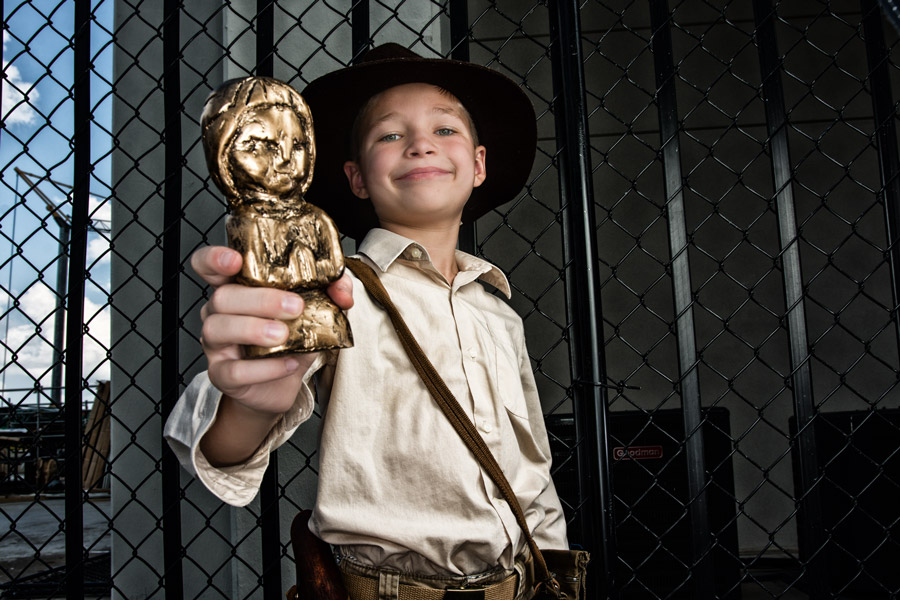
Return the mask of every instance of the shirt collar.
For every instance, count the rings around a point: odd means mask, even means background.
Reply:
[[[358,247],[358,252],[369,258],[383,273],[399,258],[403,258],[415,264],[432,264],[425,248],[415,241],[383,229],[376,228],[370,230]],[[511,298],[511,289],[507,278],[501,270],[487,261],[467,253],[457,250],[455,254],[460,274],[489,283],[503,293],[507,298]]]

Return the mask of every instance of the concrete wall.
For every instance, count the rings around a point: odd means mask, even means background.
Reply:
[[[162,47],[159,41],[147,43],[153,36],[153,22],[161,23],[162,6],[145,8],[143,21],[116,6],[115,25],[122,49],[114,54],[114,69],[119,97],[113,104],[113,129],[122,144],[112,161],[113,202],[112,207],[113,257],[111,265],[111,302],[120,309],[113,312],[111,327],[112,364],[111,377],[111,486],[111,508],[115,530],[112,541],[112,571],[115,575],[117,598],[158,598],[159,576],[162,571],[162,537],[155,524],[161,513],[161,484],[155,463],[161,455],[161,425],[155,409],[160,397],[160,373],[156,349],[160,340],[160,309],[154,298],[161,285],[161,253],[155,244],[162,225],[162,199],[157,185],[163,180],[163,149],[159,139],[163,121],[161,94],[155,92],[160,74]],[[135,158],[140,157],[140,169],[134,168]],[[140,107],[140,119],[131,107]]]

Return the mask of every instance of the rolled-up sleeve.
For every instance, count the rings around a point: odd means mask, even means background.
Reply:
[[[284,413],[255,453],[244,463],[222,468],[213,467],[200,450],[200,441],[215,421],[223,393],[212,385],[206,371],[197,375],[179,399],[168,418],[164,430],[164,436],[183,467],[192,475],[202,482],[209,491],[224,502],[236,506],[246,506],[256,495],[269,461],[269,453],[289,439],[299,425],[308,419],[312,414],[315,402],[312,381],[313,376],[326,362],[324,354],[320,354],[307,371],[303,383],[292,408]]]

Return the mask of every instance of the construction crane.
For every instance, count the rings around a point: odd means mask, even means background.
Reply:
[[[71,218],[60,210],[60,205],[55,204],[38,186],[45,181],[62,188],[71,190],[72,186],[52,180],[47,176],[41,176],[23,171],[16,167],[14,172],[29,186],[24,192],[19,194],[23,199],[28,192],[33,192],[42,199],[48,212],[60,228],[56,288],[56,306],[53,351],[53,363],[51,385],[51,401],[58,407],[62,405],[61,399],[65,314],[65,301],[67,285],[68,263],[68,246],[70,238]],[[91,218],[89,225],[90,229],[98,233],[108,234],[110,230],[110,221]]]

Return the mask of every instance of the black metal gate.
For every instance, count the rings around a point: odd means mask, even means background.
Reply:
[[[206,292],[186,264],[195,247],[223,241],[224,204],[208,181],[199,141],[199,111],[209,90],[225,79],[248,74],[274,75],[301,89],[314,77],[354,61],[369,45],[395,40],[424,55],[447,56],[488,65],[519,81],[535,104],[540,140],[532,177],[518,198],[464,230],[461,245],[502,267],[514,288],[513,307],[522,315],[553,447],[555,477],[570,524],[570,539],[592,551],[591,598],[879,598],[900,596],[900,438],[898,264],[897,36],[874,1],[486,1],[69,1],[0,2],[4,28],[0,148],[0,247],[4,337],[0,415],[0,597],[281,598],[293,574],[286,527],[296,511],[312,503],[316,484],[316,418],[276,454],[257,500],[244,510],[227,508],[186,477],[161,440],[161,424],[192,375],[203,368],[197,314]]]

